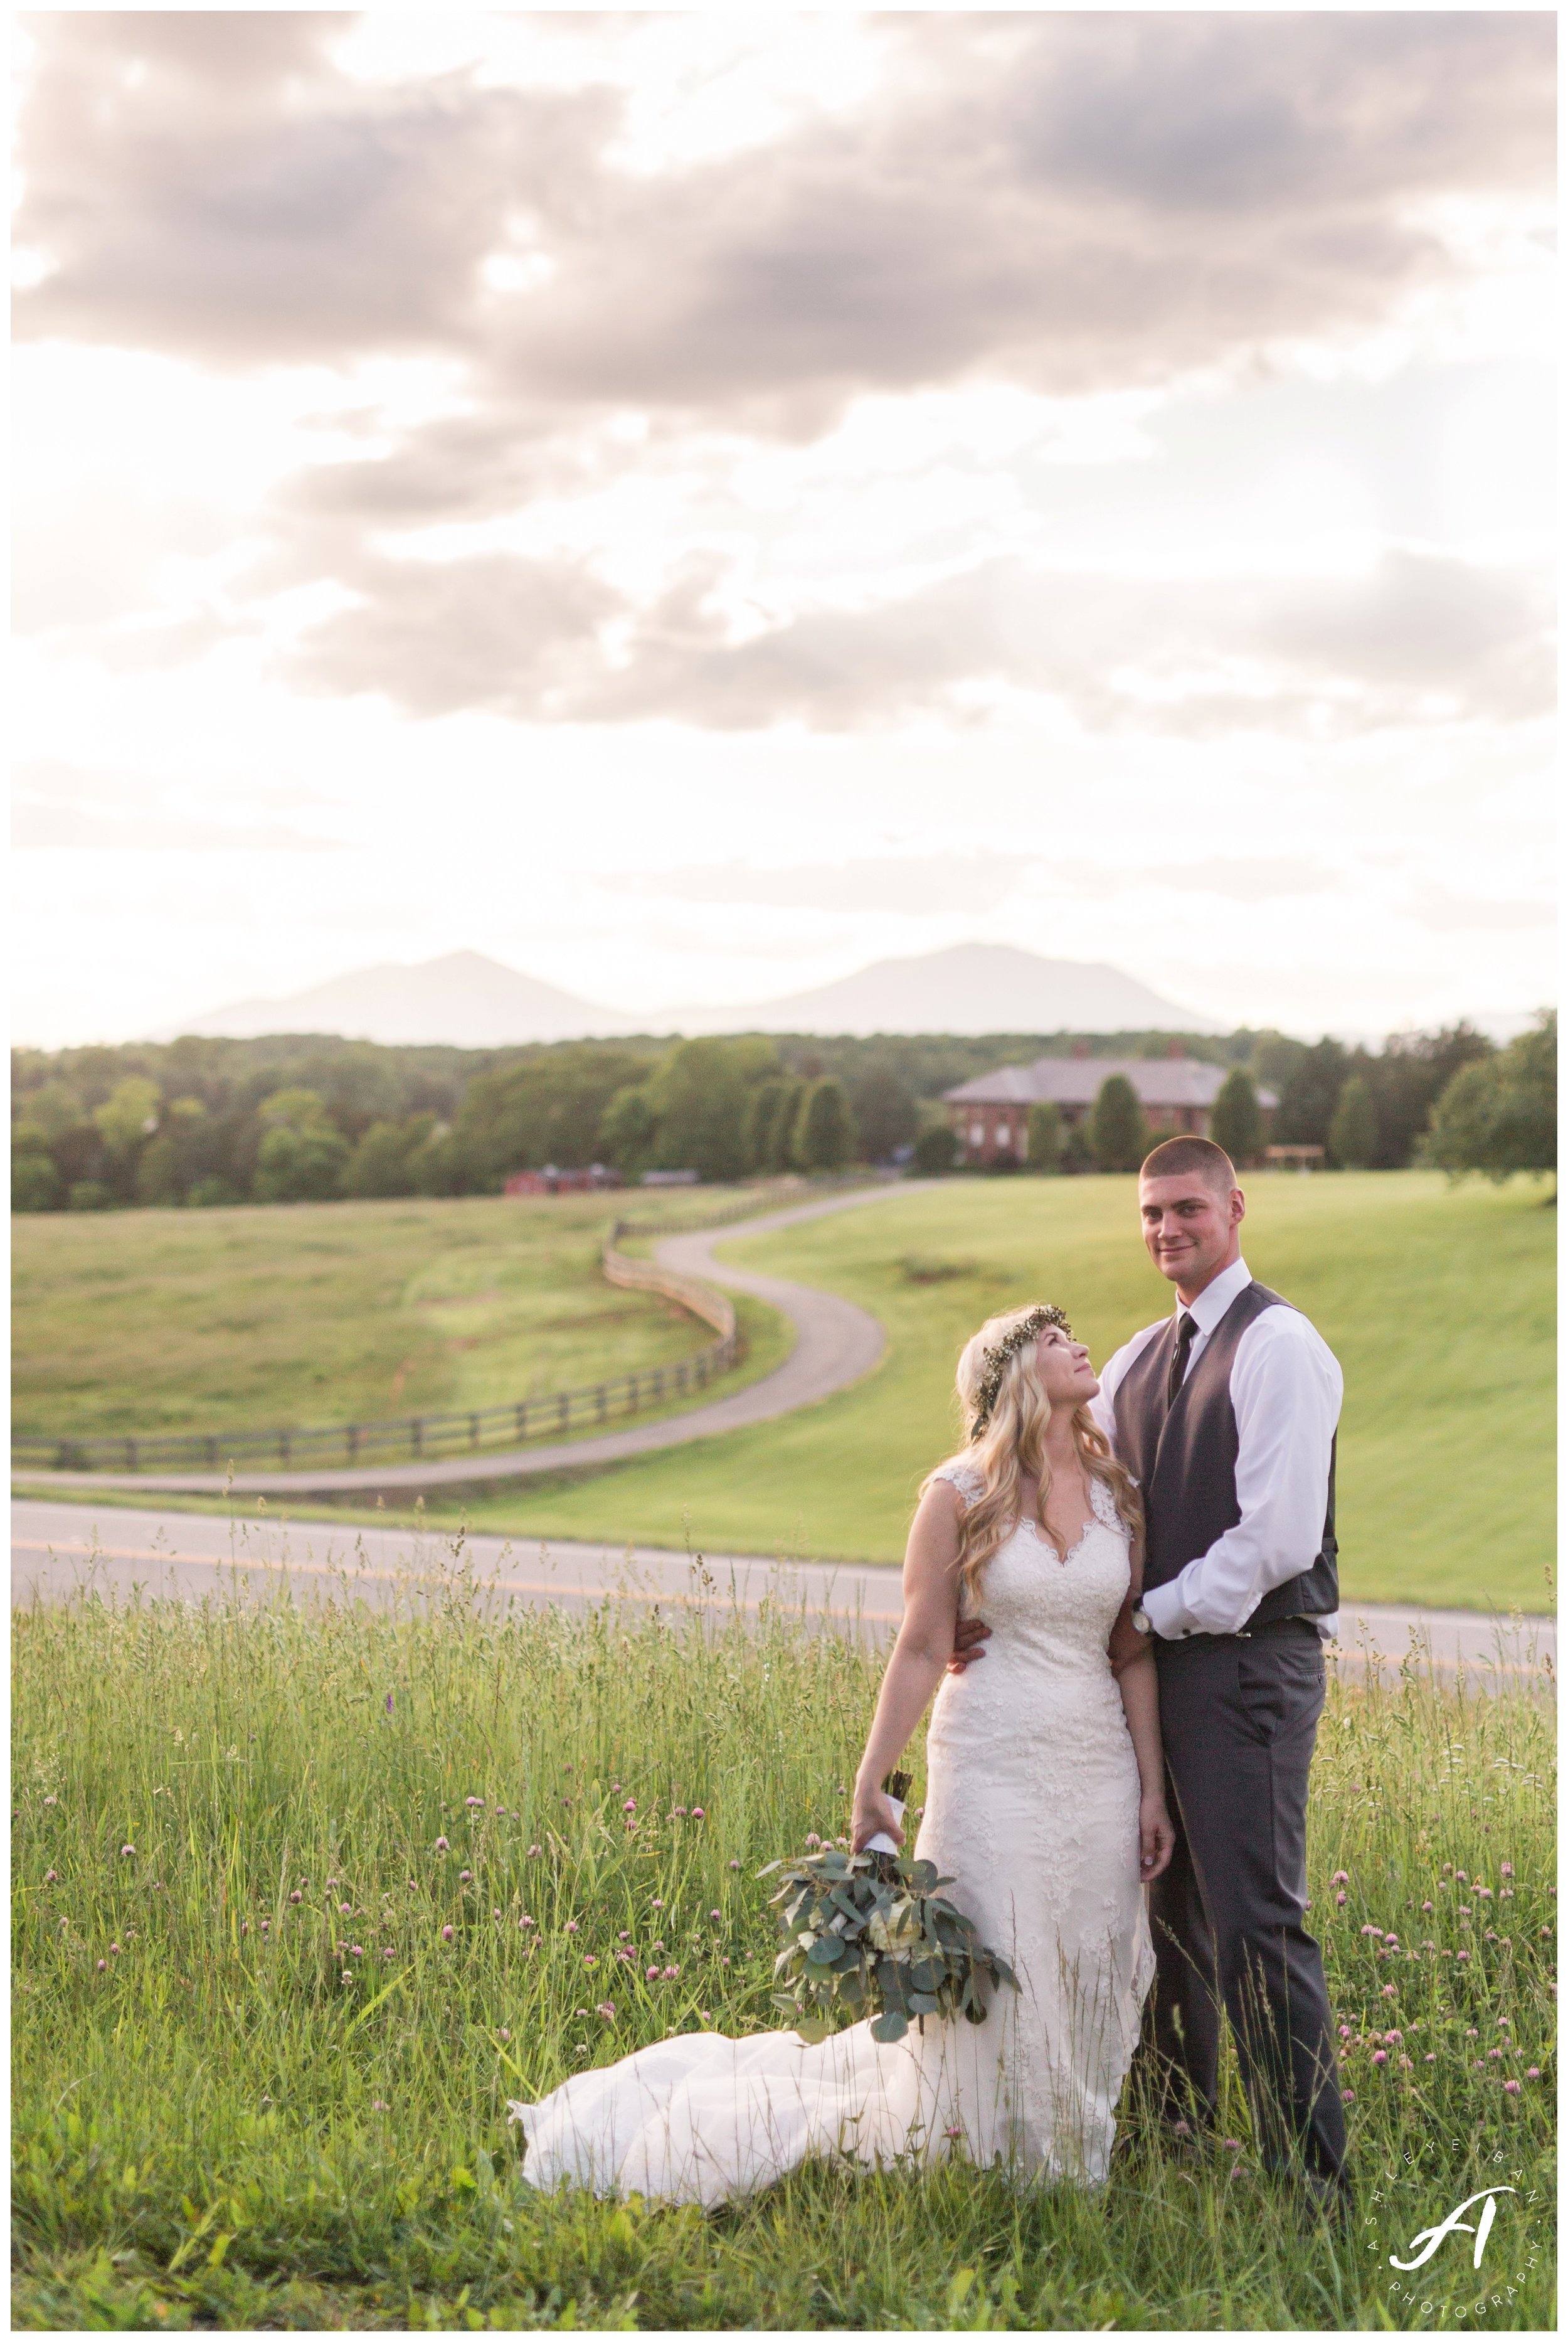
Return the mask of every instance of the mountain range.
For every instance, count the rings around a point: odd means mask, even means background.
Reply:
[[[184,1034],[245,1038],[272,1034],[321,1033],[386,1043],[444,1043],[480,1048],[654,1032],[693,1036],[750,1031],[828,1034],[1109,1032],[1146,1029],[1218,1033],[1229,1028],[1184,1009],[1108,964],[1051,959],[1011,946],[969,943],[918,956],[881,960],[832,984],[757,1003],[680,1006],[634,1015],[593,1003],[475,952],[461,951],[412,965],[387,964],[356,970],[288,996],[234,1003],[167,1029],[158,1039]]]

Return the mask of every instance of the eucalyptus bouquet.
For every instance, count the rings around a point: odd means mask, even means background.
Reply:
[[[926,2016],[983,2022],[991,1993],[1003,1983],[1016,1988],[1016,1976],[997,1954],[982,1945],[973,1923],[937,1890],[950,1883],[930,1861],[905,1861],[886,1839],[857,1855],[825,1847],[816,1853],[774,1862],[758,1876],[781,1873],[781,1886],[774,1897],[783,1944],[774,1966],[774,2004],[792,2016],[795,2029],[809,2042],[820,2042],[842,2022],[872,2017],[871,2035],[882,2043],[897,2041],[914,2018],[923,2031]],[[908,1787],[908,1776],[894,1773],[884,1786],[896,1800]]]

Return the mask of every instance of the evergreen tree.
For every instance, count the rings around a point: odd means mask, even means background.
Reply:
[[[797,1086],[784,1076],[760,1080],[751,1091],[745,1118],[744,1146],[750,1169],[765,1172],[774,1168],[782,1118],[787,1114],[793,1118]]]
[[[1363,1076],[1354,1074],[1343,1083],[1327,1133],[1328,1159],[1338,1167],[1368,1168],[1376,1161],[1378,1148],[1378,1134],[1375,1106],[1371,1087]]]
[[[1209,1134],[1237,1166],[1255,1159],[1262,1152],[1263,1141],[1263,1117],[1253,1080],[1239,1066],[1228,1075],[1215,1100]]]
[[[1054,1175],[1061,1172],[1065,1132],[1060,1109],[1053,1101],[1039,1101],[1031,1106],[1028,1117],[1027,1162],[1030,1170],[1038,1174]]]
[[[1146,1125],[1141,1103],[1132,1083],[1123,1075],[1111,1075],[1102,1086],[1091,1116],[1089,1139],[1094,1160],[1102,1172],[1136,1171],[1145,1152]]]
[[[793,1150],[797,1166],[805,1171],[831,1171],[842,1168],[854,1156],[854,1131],[843,1086],[832,1076],[824,1076],[809,1085],[797,1112]]]

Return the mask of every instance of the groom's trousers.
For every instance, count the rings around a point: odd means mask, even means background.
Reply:
[[[1305,1813],[1309,1769],[1325,1689],[1322,1640],[1311,1621],[1287,1619],[1245,1636],[1200,1636],[1156,1643],[1161,1718],[1176,1840],[1172,1863],[1151,1889],[1150,1914],[1157,1965],[1138,2063],[1164,2119],[1215,2117],[1222,2009],[1229,2019],[1265,2167],[1294,2165],[1319,2185],[1339,2181],[1346,2151],[1342,2097],[1320,1947],[1306,1929]]]

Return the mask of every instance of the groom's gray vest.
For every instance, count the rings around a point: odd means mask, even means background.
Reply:
[[[1170,1580],[1241,1519],[1235,1480],[1238,1433],[1229,1389],[1232,1368],[1243,1334],[1265,1309],[1284,1305],[1281,1296],[1254,1281],[1238,1295],[1211,1334],[1167,1411],[1165,1393],[1177,1338],[1179,1314],[1144,1349],[1118,1386],[1114,1405],[1117,1454],[1141,1485],[1145,1513],[1144,1586],[1154,1588]],[[1246,1623],[1248,1631],[1288,1616],[1326,1616],[1339,1609],[1334,1526],[1335,1441],[1331,1446],[1326,1516],[1319,1554],[1311,1566],[1266,1593]]]

